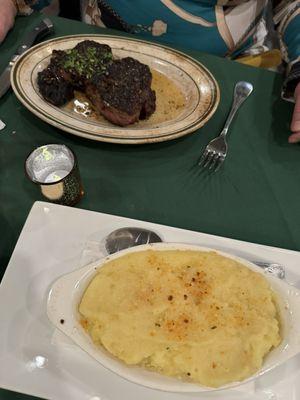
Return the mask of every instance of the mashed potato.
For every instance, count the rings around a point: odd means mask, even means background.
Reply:
[[[247,378],[260,368],[266,354],[281,342],[278,316],[273,293],[264,276],[251,270],[237,262],[213,252],[170,250],[160,251],[148,250],[132,253],[108,262],[101,268],[84,293],[79,308],[83,324],[96,345],[102,346],[119,359],[130,365],[139,365],[163,374],[198,383],[206,386],[215,387]]]

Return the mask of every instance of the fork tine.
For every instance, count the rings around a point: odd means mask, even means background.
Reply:
[[[223,163],[225,159],[225,156],[224,155],[220,155],[218,159],[218,161],[215,167],[214,172],[217,172]]]
[[[207,155],[208,157],[209,151],[206,149],[208,148],[205,148],[199,161],[198,164],[200,166],[203,164],[206,159]]]
[[[209,165],[212,160],[214,156],[215,152],[209,151],[205,162],[203,165],[203,168],[205,168]]]
[[[215,168],[218,162],[219,154],[220,153],[215,152],[217,153],[214,153],[212,160],[209,166],[210,171],[212,169],[216,170],[215,169]]]

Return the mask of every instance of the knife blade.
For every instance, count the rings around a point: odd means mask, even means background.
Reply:
[[[15,54],[11,58],[7,66],[0,76],[0,98],[5,94],[10,87],[10,73],[13,66],[16,60],[37,41],[42,39],[46,35],[53,32],[53,24],[51,20],[47,18],[45,18],[31,31],[26,35],[22,45],[19,46]]]

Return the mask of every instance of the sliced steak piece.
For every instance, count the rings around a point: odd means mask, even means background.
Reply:
[[[112,61],[112,52],[110,46],[98,43],[90,40],[86,40],[77,44],[73,49],[69,49],[65,51],[58,51],[54,50],[52,54],[51,63],[53,63],[59,67],[64,78],[72,83],[75,88],[83,90],[85,85],[85,81],[91,78],[94,74],[101,74],[105,71],[107,67]]]
[[[148,66],[132,58],[129,57],[114,61],[106,68],[106,73],[96,74],[86,83],[86,93],[88,97],[92,102],[96,110],[112,123],[122,126],[126,126],[142,119],[148,118],[155,110],[155,93],[151,88],[152,75]]]
[[[112,61],[112,55],[111,48],[107,45],[98,43],[93,41],[88,40],[78,43],[73,49],[65,50],[53,50],[52,56],[48,67],[38,74],[38,84],[40,92],[46,100],[55,105],[60,106],[73,97],[73,89],[84,90],[86,81],[90,79],[95,74],[101,75]],[[59,90],[57,97],[54,92]],[[51,81],[53,84],[53,88],[51,88]]]
[[[56,106],[61,106],[72,99],[74,96],[74,89],[72,84],[62,76],[61,71],[53,64],[48,67],[42,71],[38,73],[37,81],[39,88],[40,92],[45,100]]]

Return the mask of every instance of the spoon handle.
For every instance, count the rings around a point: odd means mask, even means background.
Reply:
[[[231,109],[229,114],[227,118],[223,129],[220,135],[221,136],[226,136],[227,133],[230,125],[236,113],[242,104],[248,96],[252,93],[253,89],[253,85],[249,82],[241,81],[242,82],[238,82],[235,86],[234,93],[234,97]]]

